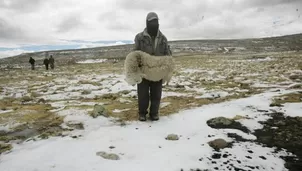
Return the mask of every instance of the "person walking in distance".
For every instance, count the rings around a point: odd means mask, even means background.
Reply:
[[[51,70],[52,69],[54,69],[54,59],[52,55],[50,55],[49,62]]]
[[[160,31],[159,26],[159,20],[158,15],[154,12],[149,12],[146,17],[146,26],[144,30],[135,36],[135,41],[134,50],[139,50],[155,56],[160,56],[171,55],[167,39],[164,34]],[[159,120],[159,110],[162,93],[162,80],[156,82],[145,79],[143,79],[141,83],[137,84],[138,104],[139,121],[146,121],[146,116],[148,113],[149,102],[151,101],[150,109],[149,114],[151,121],[155,121]]]
[[[31,65],[31,69],[34,70],[35,70],[35,59],[34,59],[31,57],[30,56],[29,62]]]
[[[47,71],[48,69],[49,64],[49,60],[46,56],[43,62],[44,66],[45,65]]]

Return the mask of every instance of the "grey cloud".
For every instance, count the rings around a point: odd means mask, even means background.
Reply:
[[[83,25],[83,22],[81,18],[79,17],[81,16],[76,15],[72,15],[66,18],[62,21],[61,22],[58,26],[57,31],[58,32],[62,33],[70,31],[74,29],[76,29]]]
[[[46,1],[42,0],[10,0],[4,1],[2,0],[2,2],[0,2],[0,9],[6,9],[13,10],[19,12],[30,12],[35,11],[41,7]]]
[[[125,16],[125,11],[121,10],[117,11],[119,12],[114,11],[110,11],[105,13],[100,14],[98,18],[98,21],[104,25],[108,29],[118,31],[127,31],[133,29],[133,27],[129,21],[130,20],[124,20],[126,19],[122,17]]]
[[[140,0],[120,0],[118,6],[122,8],[122,9],[131,10],[151,10],[149,11],[156,10],[163,10],[169,8],[170,5],[170,7],[174,4],[176,4],[182,1],[180,0],[174,0],[176,1],[170,0],[161,1],[147,0],[142,1]]]
[[[25,36],[23,31],[19,28],[9,23],[5,20],[1,18],[0,19],[0,40],[9,40],[13,39],[14,40],[22,38]]]
[[[302,1],[300,0],[251,0],[253,1],[249,0],[245,0],[244,2],[245,6],[258,7],[269,7],[277,5],[294,4],[299,3],[297,4],[302,4]]]

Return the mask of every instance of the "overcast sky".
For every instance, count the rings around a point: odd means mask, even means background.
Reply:
[[[47,0],[0,0],[0,50],[2,53],[18,53],[31,50],[24,50],[24,46],[45,45],[73,45],[76,43],[81,47],[102,46],[104,42],[92,43],[90,41],[103,41],[113,40],[109,44],[122,44],[124,40],[133,41],[136,34],[144,29],[146,16],[149,11],[153,11],[158,13],[160,20],[160,28],[169,40],[190,39],[244,38],[275,36],[298,33],[302,33],[302,0],[204,0],[200,1],[194,0]]]

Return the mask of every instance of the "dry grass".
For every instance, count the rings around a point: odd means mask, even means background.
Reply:
[[[294,92],[296,93],[291,93],[280,96],[278,96],[273,99],[273,103],[276,104],[292,103],[298,103],[302,102],[302,92]]]
[[[278,85],[280,82],[287,81],[291,70],[301,70],[302,56],[298,55],[292,56],[285,54],[274,53],[275,54],[244,55],[225,55],[221,54],[213,55],[208,55],[180,56],[175,58],[176,66],[176,70],[173,79],[176,79],[178,85],[173,87],[165,87],[164,91],[180,93],[197,96],[203,94],[193,90],[200,88],[210,91],[225,91],[230,93],[234,93],[234,89],[243,90],[248,90],[248,92],[241,92],[234,95],[212,99],[196,99],[192,96],[169,96],[162,99],[162,102],[168,102],[170,104],[160,109],[160,115],[165,116],[173,114],[183,110],[210,104],[217,103],[249,96],[255,94],[259,93],[267,88],[254,88],[250,86],[254,83],[262,83]],[[64,66],[57,67],[54,71],[46,71],[40,68],[34,71],[23,71],[26,69],[18,69],[5,73],[0,73],[0,96],[5,95],[10,96],[0,100],[0,109],[8,110],[13,109],[13,112],[4,113],[0,115],[0,124],[13,120],[17,122],[29,123],[33,127],[37,127],[43,134],[42,138],[51,135],[57,135],[58,131],[49,131],[49,127],[58,127],[63,122],[63,118],[56,115],[49,111],[54,108],[46,104],[34,104],[38,97],[45,93],[56,91],[58,94],[70,86],[69,80],[77,80],[79,76],[84,79],[78,81],[78,86],[84,84],[89,84],[99,87],[98,91],[103,89],[102,84],[103,79],[97,79],[97,76],[105,74],[122,74],[123,68],[123,60],[116,63],[73,64]],[[69,92],[84,92],[80,96],[80,102],[104,103],[109,115],[118,118],[122,121],[128,121],[137,120],[138,110],[136,97],[124,97],[122,98],[131,102],[119,102],[121,96],[129,93],[128,89],[121,93],[100,95],[93,98],[84,98],[90,92],[82,90],[72,90]],[[10,98],[14,92],[6,90],[9,87],[18,87],[14,90],[24,90],[32,100],[22,105],[21,101],[27,99],[18,98],[20,99]],[[301,94],[290,94],[275,100],[276,103],[301,102]],[[92,110],[94,105],[77,105],[67,104],[66,109],[73,108],[77,109]],[[200,72],[188,73],[180,72],[186,69],[194,69]],[[57,90],[50,90],[49,83],[62,86],[55,89]],[[270,55],[273,60],[263,61],[255,61],[257,59],[262,59]],[[53,81],[58,78],[65,78],[68,80],[62,83]],[[193,89],[191,90],[186,89],[184,84],[186,81],[192,84],[187,86]],[[59,101],[46,99],[49,104]],[[122,112],[112,112],[117,109]],[[25,129],[22,126],[17,129]],[[249,58],[254,61],[247,61]],[[123,111],[125,108],[130,110]],[[25,84],[21,81],[27,81]],[[249,83],[244,82],[249,80]]]

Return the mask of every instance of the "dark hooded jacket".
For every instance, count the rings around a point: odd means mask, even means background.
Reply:
[[[144,30],[136,35],[135,40],[134,50],[140,50],[152,55],[158,56],[171,55],[170,50],[168,46],[168,42],[167,39],[163,33],[159,30],[158,31],[157,36],[156,36],[154,41],[152,41],[152,39],[150,35],[148,34],[147,29],[146,27]]]

